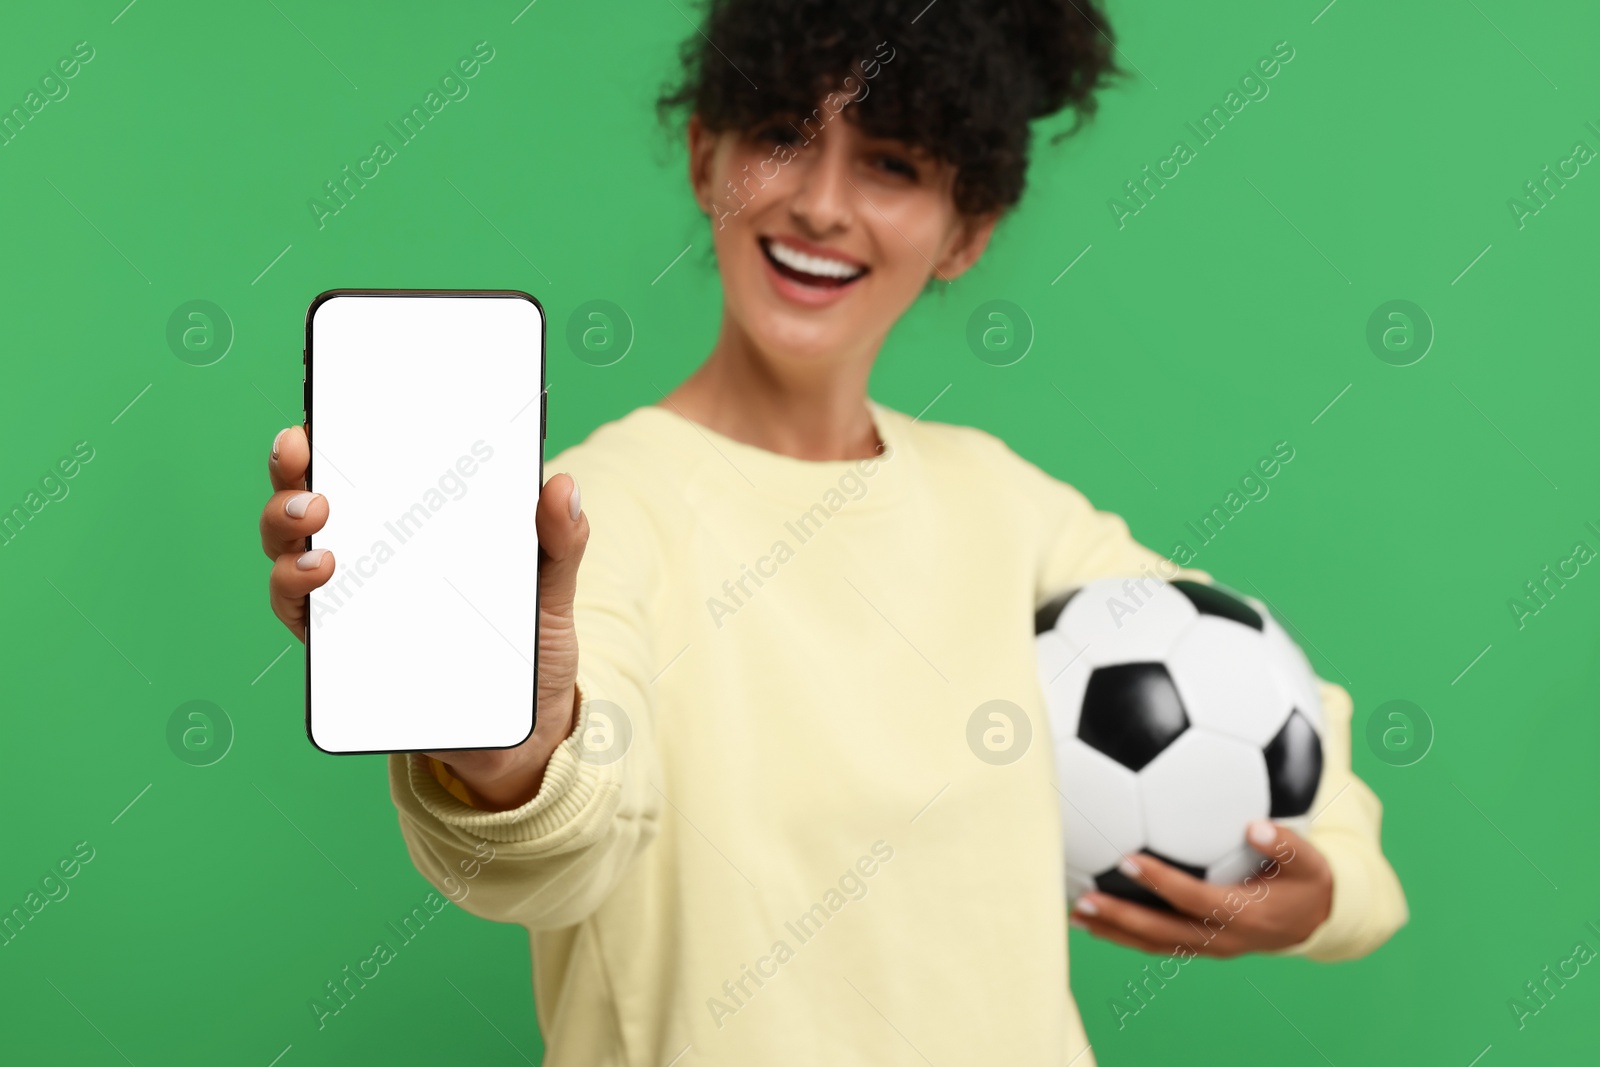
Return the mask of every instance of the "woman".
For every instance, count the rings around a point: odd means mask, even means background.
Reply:
[[[976,758],[965,737],[975,708],[1003,698],[1044,724],[1031,644],[1033,609],[1054,593],[1101,576],[1146,573],[1165,561],[1130,538],[1126,524],[1022,459],[991,434],[892,411],[867,397],[868,376],[886,334],[926,287],[966,272],[1022,189],[1030,120],[1071,105],[1086,116],[1109,65],[1110,28],[1087,0],[982,5],[718,0],[685,50],[685,81],[661,103],[687,110],[691,187],[710,224],[725,298],[720,337],[703,365],[664,399],[603,426],[555,459],[537,511],[542,560],[537,728],[518,749],[390,757],[391,791],[414,864],[438,887],[475,872],[465,910],[529,929],[547,1064],[1092,1063],[1068,983],[1058,801],[1047,743],[1000,768]],[[1073,918],[1093,934],[1159,954],[1276,951],[1337,960],[1371,951],[1405,920],[1404,897],[1378,845],[1379,802],[1349,771],[1349,697],[1323,682],[1330,725],[1318,820],[1306,838],[1267,824],[1251,840],[1280,862],[1271,892],[1203,941],[1185,918],[1091,892]],[[301,550],[327,518],[329,501],[303,492],[308,443],[297,427],[280,433],[269,463],[276,492],[261,518],[275,613],[303,639],[305,595],[333,576],[333,553]],[[1143,855],[1136,876],[1188,915],[1210,916],[1224,892]]]

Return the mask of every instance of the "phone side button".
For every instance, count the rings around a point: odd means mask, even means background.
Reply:
[[[547,404],[548,394],[547,391],[541,394],[541,441],[547,436]]]

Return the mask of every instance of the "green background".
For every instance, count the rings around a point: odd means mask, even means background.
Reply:
[[[320,1032],[307,1003],[431,891],[405,856],[379,757],[327,758],[305,741],[302,650],[269,612],[257,529],[272,435],[299,415],[303,311],[328,287],[513,287],[536,293],[550,313],[550,455],[678,383],[709,351],[721,301],[707,227],[686,191],[682,146],[656,125],[650,104],[690,26],[685,2],[329,6],[295,0],[233,5],[107,0],[12,7],[0,35],[0,105],[9,110],[82,39],[96,55],[0,154],[5,332],[0,506],[17,505],[79,440],[95,450],[69,487],[2,548],[6,832],[0,910],[15,907],[82,840],[96,853],[0,955],[6,1059],[84,1064],[526,1063],[540,1060],[524,932],[447,909]],[[1581,942],[1600,950],[1600,866],[1595,839],[1599,580],[1589,565],[1520,629],[1507,602],[1581,540],[1600,550],[1591,414],[1600,384],[1594,329],[1600,167],[1590,164],[1520,228],[1507,202],[1580,141],[1600,150],[1600,11],[1581,3],[1118,3],[1110,9],[1132,77],[1106,96],[1098,121],[1061,146],[1038,145],[1028,194],[976,270],[908,313],[881,354],[871,392],[894,408],[993,431],[1165,552],[1281,439],[1296,457],[1194,562],[1224,582],[1271,598],[1322,673],[1355,697],[1355,769],[1385,801],[1385,846],[1408,892],[1412,921],[1372,958],[1337,966],[1271,959],[1195,963],[1120,1031],[1106,1005],[1148,958],[1073,933],[1073,983],[1101,1063],[1211,1059],[1239,1048],[1284,1063],[1538,1063],[1588,1060],[1600,1026],[1600,969],[1588,966],[1520,1030],[1507,1001]],[[496,51],[468,88],[321,230],[306,203],[482,40]],[[1106,203],[1177,140],[1280,40],[1296,49],[1269,87],[1122,229]],[[621,362],[596,368],[565,345],[567,317],[593,298],[625,308],[636,338]],[[1367,347],[1368,316],[1394,298],[1419,304],[1438,335],[1420,363],[1396,368]],[[1035,334],[1026,359],[996,368],[967,347],[968,317],[995,298],[1021,306]],[[221,361],[196,367],[168,347],[168,317],[191,299],[222,307],[235,337]],[[220,761],[194,767],[168,746],[168,720],[191,699],[220,706],[234,736]],[[1418,763],[1365,740],[1374,709],[1399,698],[1421,706],[1436,736]]]

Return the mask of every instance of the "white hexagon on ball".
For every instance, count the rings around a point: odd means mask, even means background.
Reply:
[[[1058,746],[1076,733],[1083,695],[1087,684],[1089,668],[1080,657],[1055,630],[1038,634],[1036,641],[1037,659],[1037,675],[1050,715],[1052,738]]]
[[[1139,793],[1145,813],[1145,838],[1151,850],[1179,862],[1208,869],[1245,843],[1245,827],[1250,820],[1265,818],[1271,805],[1265,760],[1260,749],[1204,728],[1192,726],[1139,773]]]
[[[1205,727],[1259,748],[1267,744],[1281,729],[1291,709],[1262,632],[1230,620],[1210,615],[1202,617],[1181,636],[1167,663],[1192,725]]]
[[[1302,650],[1272,616],[1263,614],[1266,628],[1263,637],[1275,673],[1279,678],[1293,706],[1304,713],[1319,736],[1323,735],[1324,723],[1319,684],[1314,669]]]
[[[1164,659],[1180,636],[1201,617],[1187,597],[1157,577],[1126,579],[1102,579],[1089,583],[1070,600],[1056,623],[1066,642],[1082,650],[1084,660],[1093,666]]]
[[[1058,787],[1062,792],[1061,809],[1068,869],[1088,878],[1116,866],[1124,854],[1137,852],[1144,844],[1144,822],[1137,776],[1129,769],[1075,739],[1058,749],[1057,767]]]

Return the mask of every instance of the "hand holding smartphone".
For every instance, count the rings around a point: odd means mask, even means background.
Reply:
[[[307,312],[307,436],[293,429],[280,434],[269,465],[277,492],[262,515],[263,547],[275,560],[272,582],[274,612],[308,642],[308,736],[328,752],[434,751],[468,776],[470,785],[504,801],[534,789],[549,752],[572,728],[576,655],[569,610],[588,522],[570,511],[576,487],[560,476],[541,492],[544,397],[542,308],[524,293],[500,292],[339,290],[321,295]],[[540,662],[540,588],[557,593],[553,636],[555,670]]]
[[[580,509],[578,488],[568,474],[556,474],[549,479],[540,495],[536,519],[540,544],[538,692],[534,734],[515,748],[425,751],[447,765],[450,771],[470,788],[476,806],[485,810],[505,810],[521,806],[538,793],[547,764],[555,748],[570,736],[576,723],[579,695],[576,686],[578,651],[573,616],[577,574],[589,536],[588,512]],[[303,426],[290,426],[277,435],[267,464],[274,491],[263,509],[260,521],[263,550],[274,561],[269,580],[269,601],[274,614],[297,639],[305,640],[310,592],[328,583],[344,565],[330,549],[307,550],[307,539],[321,531],[333,505],[324,495],[306,492],[305,475],[310,459],[309,441]]]

